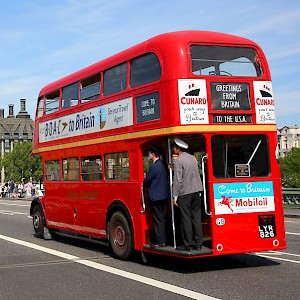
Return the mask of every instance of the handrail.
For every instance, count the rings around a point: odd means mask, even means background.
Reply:
[[[209,157],[206,155],[202,157],[202,165],[203,181],[203,187],[204,203],[205,211],[206,215],[211,216],[211,212],[208,212],[207,197],[206,190],[205,169],[205,160]]]
[[[143,209],[139,212],[142,214],[146,213],[145,212],[145,203],[144,194],[143,189],[144,191],[143,185],[142,183],[141,188],[141,192],[142,206]]]
[[[175,221],[175,217],[173,201],[173,192],[172,188],[173,184],[173,176],[172,172],[173,172],[171,167],[169,167],[169,175],[170,193],[170,202],[171,210],[172,222],[173,240],[173,246],[175,250],[177,246],[176,241],[176,234]],[[169,166],[173,165],[172,164],[172,158],[171,141],[169,137],[168,139],[168,156]]]

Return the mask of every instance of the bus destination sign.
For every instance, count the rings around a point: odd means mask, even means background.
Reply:
[[[213,123],[252,123],[252,116],[250,115],[238,115],[240,114],[234,115],[223,114],[221,115],[213,115]]]
[[[212,82],[211,85],[212,109],[215,110],[251,110],[250,98],[249,93],[249,83],[218,83]]]
[[[137,123],[139,123],[156,120],[160,119],[160,103],[159,92],[155,92],[153,93],[144,95],[136,97],[136,111]]]

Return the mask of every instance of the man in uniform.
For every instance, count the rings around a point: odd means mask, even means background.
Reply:
[[[174,206],[179,206],[181,217],[181,226],[182,230],[183,246],[175,248],[179,251],[201,250],[203,239],[201,216],[201,201],[199,193],[203,191],[203,187],[198,168],[198,163],[196,159],[193,155],[188,154],[185,150],[188,149],[188,144],[181,140],[182,139],[175,138],[173,148],[173,152],[179,156],[175,161],[174,168],[173,195],[173,202]]]

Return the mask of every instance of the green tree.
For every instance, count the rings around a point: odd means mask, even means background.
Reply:
[[[42,166],[41,157],[37,155],[33,157],[31,156],[32,148],[32,142],[25,142],[23,143],[15,143],[14,146],[13,151],[6,153],[1,160],[1,167],[4,167],[5,171],[5,181],[13,180],[16,182],[21,182],[23,177],[28,181],[31,177],[35,181],[42,181]]]
[[[281,170],[282,186],[285,188],[300,188],[300,149],[298,148],[293,148],[289,151],[285,157],[279,159]]]

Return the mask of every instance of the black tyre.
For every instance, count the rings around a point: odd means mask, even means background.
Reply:
[[[33,210],[33,227],[37,237],[39,238],[43,238],[44,236],[44,225],[45,227],[44,221],[43,214],[39,205],[36,205]]]
[[[109,231],[110,243],[112,249],[114,253],[119,259],[124,260],[128,259],[132,253],[133,247],[133,239],[131,229],[127,219],[121,212],[115,212],[112,216],[110,223]]]

